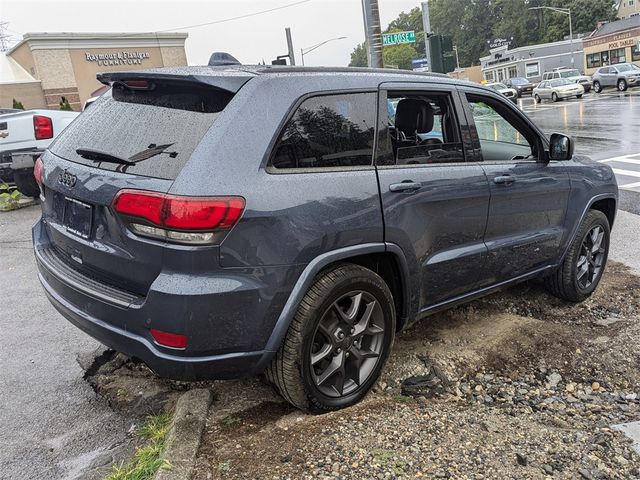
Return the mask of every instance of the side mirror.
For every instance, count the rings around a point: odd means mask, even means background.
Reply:
[[[562,134],[553,133],[550,138],[549,155],[549,160],[569,160],[573,157],[574,149],[574,143],[571,138]]]

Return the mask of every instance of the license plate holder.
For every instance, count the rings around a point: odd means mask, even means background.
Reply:
[[[91,234],[93,217],[93,209],[91,205],[85,203],[69,197],[65,197],[64,214],[64,218],[63,223],[67,231],[84,239],[89,239]]]

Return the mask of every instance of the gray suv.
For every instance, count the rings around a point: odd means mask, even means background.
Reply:
[[[549,139],[511,102],[494,90],[439,75],[368,69],[328,69],[237,65],[224,67],[190,67],[101,74],[98,79],[113,87],[66,129],[36,164],[35,175],[41,190],[42,216],[32,229],[40,281],[53,306],[72,323],[107,346],[143,361],[160,376],[191,380],[237,377],[264,373],[288,401],[302,409],[319,412],[342,408],[360,400],[377,380],[397,333],[423,317],[531,278],[543,277],[553,295],[577,303],[594,292],[605,267],[619,191],[611,168],[574,154],[572,140],[556,133]]]
[[[596,93],[600,93],[605,87],[614,87],[621,91],[626,91],[628,88],[640,85],[640,67],[634,64],[628,63],[617,64],[617,65],[602,67],[597,70],[592,76],[593,82],[593,88]]]

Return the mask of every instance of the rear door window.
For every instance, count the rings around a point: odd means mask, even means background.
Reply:
[[[374,131],[376,125],[376,104],[377,94],[373,92],[315,96],[303,101],[289,120],[281,133],[273,153],[270,166],[279,170],[352,167],[373,165],[373,153]]]
[[[66,129],[61,134],[49,149],[56,155],[74,162],[106,170],[157,178],[174,180],[206,133],[233,96],[231,93],[209,87],[185,83],[167,84],[155,84],[151,90],[134,90],[115,85],[111,91],[107,92]]]

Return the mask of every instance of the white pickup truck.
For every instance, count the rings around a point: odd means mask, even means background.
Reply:
[[[38,110],[21,111],[0,115],[0,182],[15,182],[16,186],[21,193],[27,196],[39,196],[39,189],[33,176],[34,162],[60,132],[80,114],[78,112],[54,110]]]

